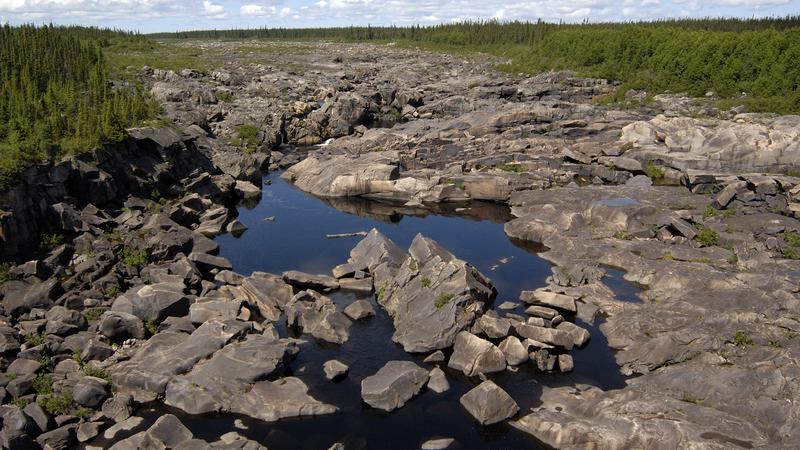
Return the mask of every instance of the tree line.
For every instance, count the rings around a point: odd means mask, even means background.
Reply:
[[[30,26],[5,26],[0,27],[0,129],[0,190],[22,170],[33,163],[93,149],[102,144],[121,140],[127,127],[159,114],[160,107],[135,83],[111,83],[102,47],[116,39],[146,39],[136,34],[104,29],[82,27]]]
[[[154,38],[197,39],[321,39],[347,41],[390,41],[437,50],[478,51],[505,57],[511,62],[500,67],[510,72],[534,73],[543,71],[569,69],[584,75],[618,80],[623,83],[622,95],[627,88],[643,89],[655,93],[668,91],[702,95],[709,91],[744,104],[751,110],[800,114],[800,15],[782,17],[739,19],[735,18],[669,19],[641,22],[564,24],[540,21],[528,22],[471,21],[426,27],[416,26],[313,28],[302,29],[268,28],[233,30],[212,30],[159,34]]]

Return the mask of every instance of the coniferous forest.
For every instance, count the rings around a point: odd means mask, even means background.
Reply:
[[[128,33],[81,27],[28,26],[12,27],[7,25],[0,28],[0,133],[0,188],[21,170],[32,163],[90,150],[104,143],[117,141],[123,137],[125,128],[158,114],[159,106],[146,95],[142,88],[132,83],[111,83],[102,47],[115,39],[144,39]]]

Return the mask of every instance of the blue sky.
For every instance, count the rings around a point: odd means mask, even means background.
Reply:
[[[20,23],[27,22],[41,23],[46,22],[107,26],[148,32],[196,29],[271,26],[292,27],[364,24],[383,25],[432,24],[466,19],[497,18],[505,20],[519,20],[580,21],[631,20],[670,17],[736,16],[741,17],[800,14],[800,0],[542,0],[0,0],[0,22]]]

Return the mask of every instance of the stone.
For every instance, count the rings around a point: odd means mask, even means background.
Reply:
[[[84,443],[89,441],[93,439],[99,435],[100,429],[102,425],[100,422],[85,422],[80,424],[76,431],[76,437],[79,442]]]
[[[69,448],[74,445],[76,438],[76,427],[73,425],[67,425],[42,434],[37,437],[36,442],[44,448],[47,449],[60,450]]]
[[[552,372],[555,368],[557,360],[556,356],[552,355],[546,350],[542,349],[537,351],[530,354],[530,358],[535,364],[538,369],[543,372]]]
[[[325,341],[338,344],[346,342],[349,338],[349,329],[352,323],[344,314],[337,311],[336,306],[330,299],[313,291],[302,291],[285,307],[288,325],[301,328],[303,332]]]
[[[199,299],[189,307],[189,320],[194,324],[201,324],[213,319],[222,321],[231,320],[235,320],[239,315],[242,305],[242,300],[231,300],[225,299],[221,300]]]
[[[283,273],[282,277],[285,282],[299,289],[312,289],[321,292],[328,292],[339,289],[340,285],[336,279],[323,275],[313,275],[298,271],[288,271]]]
[[[339,279],[353,277],[356,272],[363,271],[367,269],[367,267],[361,264],[346,263],[337,266],[332,269],[332,274],[334,278]]]
[[[76,403],[89,408],[95,408],[101,405],[107,397],[106,387],[107,381],[92,377],[84,377],[77,382],[73,390],[73,397]]]
[[[528,350],[516,336],[508,336],[498,347],[504,354],[508,365],[514,366],[519,365],[529,360]]]
[[[22,411],[25,415],[33,421],[41,432],[46,432],[52,429],[56,425],[54,420],[46,413],[38,403],[34,402],[25,406]]]
[[[525,324],[519,324],[514,327],[521,337],[531,339],[546,344],[562,348],[569,351],[573,348],[575,339],[568,331],[561,330]]]
[[[476,327],[482,331],[487,337],[495,339],[503,338],[507,336],[511,328],[511,323],[506,319],[491,315],[487,313],[478,318],[476,322]]]
[[[120,342],[129,339],[143,339],[145,335],[144,325],[141,319],[131,314],[117,311],[108,311],[103,314],[98,325],[98,332],[113,342]]]
[[[11,375],[31,375],[36,373],[42,366],[39,362],[28,359],[22,358],[18,358],[11,363],[6,369],[5,373]]]
[[[131,396],[127,394],[122,394],[118,393],[104,402],[101,408],[103,415],[107,418],[115,422],[121,422],[129,418],[133,412],[133,400]]]
[[[147,436],[169,448],[176,448],[181,444],[193,438],[193,435],[189,429],[185,427],[178,418],[171,414],[165,414],[158,418],[146,432]]]
[[[427,385],[430,390],[436,393],[442,393],[447,391],[450,389],[450,385],[447,379],[444,371],[437,367],[434,367],[430,372],[429,376],[429,380]]]
[[[354,292],[362,294],[371,294],[373,291],[373,280],[367,276],[367,278],[357,279],[339,279],[340,288],[347,291]]]
[[[590,338],[590,334],[588,330],[587,330],[570,322],[565,321],[560,323],[556,326],[556,329],[568,332],[573,338],[574,342],[574,346],[579,348],[585,346],[588,342]]]
[[[223,257],[213,256],[207,253],[202,253],[194,251],[188,255],[188,260],[192,262],[202,271],[207,272],[214,269],[225,270],[232,270],[233,267],[229,260]]]
[[[375,310],[370,301],[363,299],[352,302],[344,309],[344,313],[353,320],[358,320],[375,315]]]
[[[537,306],[529,306],[525,311],[526,314],[536,317],[539,317],[547,320],[551,320],[560,314],[558,311],[554,309],[542,306]]]
[[[465,394],[460,398],[460,402],[465,409],[482,425],[491,425],[513,417],[519,410],[517,403],[502,389],[493,382],[488,380],[482,383]]]
[[[18,291],[11,294],[6,294],[4,301],[4,311],[14,317],[17,317],[30,311],[34,308],[38,308],[47,310],[53,306],[55,300],[64,293],[62,285],[55,279],[50,279],[41,283],[35,284],[22,291]]]
[[[445,361],[445,357],[444,353],[440,350],[438,350],[427,356],[423,361],[423,362],[428,363],[432,363],[441,362]]]
[[[374,375],[364,378],[361,383],[361,393],[363,401],[372,407],[389,412],[402,407],[406,402],[419,393],[429,378],[428,372],[412,362],[406,361],[390,361]]]
[[[523,302],[530,304],[554,308],[575,313],[577,309],[574,298],[570,296],[546,291],[539,290],[535,291],[522,291],[520,298]]]
[[[558,364],[559,370],[563,373],[571,372],[574,368],[574,364],[572,356],[568,354],[559,354],[558,357]]]
[[[140,417],[132,416],[113,425],[104,431],[103,435],[105,439],[113,440],[117,438],[118,434],[121,434],[132,430],[138,427],[142,424],[144,420]]]
[[[506,358],[502,351],[495,346],[490,342],[480,338],[468,332],[464,331],[457,335],[452,354],[447,366],[453,369],[462,371],[466,376],[476,376],[480,374],[502,371],[506,369]]]
[[[323,368],[325,375],[328,380],[335,380],[339,379],[343,377],[348,373],[349,367],[343,363],[339,361],[335,360],[331,360],[324,363]]]
[[[111,310],[115,312],[121,312],[133,315],[144,321],[151,321],[160,322],[170,316],[182,317],[188,314],[190,303],[184,292],[186,286],[182,283],[159,283],[134,287],[117,298],[114,302]]]
[[[438,438],[434,439],[430,439],[424,442],[421,446],[421,450],[445,450],[451,447],[455,443],[455,439],[451,438]]]

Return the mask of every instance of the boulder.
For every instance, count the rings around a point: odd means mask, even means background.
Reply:
[[[524,302],[529,304],[554,308],[574,313],[578,311],[575,302],[575,298],[570,296],[541,290],[535,291],[523,291],[520,296],[520,299]]]
[[[282,277],[285,282],[299,289],[312,289],[321,292],[328,292],[339,289],[339,282],[334,278],[323,275],[313,275],[298,271],[288,271],[283,273]]]
[[[436,393],[440,393],[448,391],[450,389],[450,385],[447,379],[444,371],[437,367],[435,367],[430,371],[428,384],[427,385],[430,390]]]
[[[375,315],[375,311],[370,301],[363,299],[354,302],[349,305],[344,309],[344,313],[353,320],[358,320]]]
[[[519,365],[525,362],[529,359],[529,355],[527,349],[517,337],[513,336],[509,336],[502,342],[500,344],[498,348],[502,351],[506,358],[507,364],[514,366]]]
[[[362,400],[374,408],[381,409],[385,411],[392,411],[401,407],[414,396],[418,394],[429,378],[428,372],[412,362],[406,361],[390,361],[376,373],[362,380],[361,386]]]
[[[461,371],[468,376],[474,376],[486,373],[502,371],[506,369],[506,358],[502,351],[495,346],[490,342],[480,338],[466,331],[462,331],[456,337],[452,355],[448,363],[448,367]]]
[[[113,342],[118,342],[130,339],[143,339],[145,335],[144,325],[141,319],[131,314],[118,311],[106,311],[101,318],[98,327],[99,332]]]
[[[182,283],[172,283],[168,282],[149,285],[143,285],[132,288],[117,298],[110,309],[114,312],[120,312],[133,315],[145,321],[154,321],[159,322],[171,316],[178,317],[186,316],[189,312],[189,301],[184,292],[186,286]]]
[[[346,342],[349,338],[349,329],[352,323],[343,313],[337,311],[336,305],[327,297],[312,291],[303,291],[295,296],[285,308],[288,325],[301,328],[303,332],[328,342],[339,344]]]
[[[349,367],[343,363],[339,361],[335,360],[331,360],[324,363],[323,368],[325,375],[328,380],[335,380],[343,377],[348,373]]]
[[[489,425],[497,423],[512,417],[517,414],[519,408],[516,402],[502,389],[489,379],[471,390],[460,398],[460,402],[469,413],[482,425]]]

